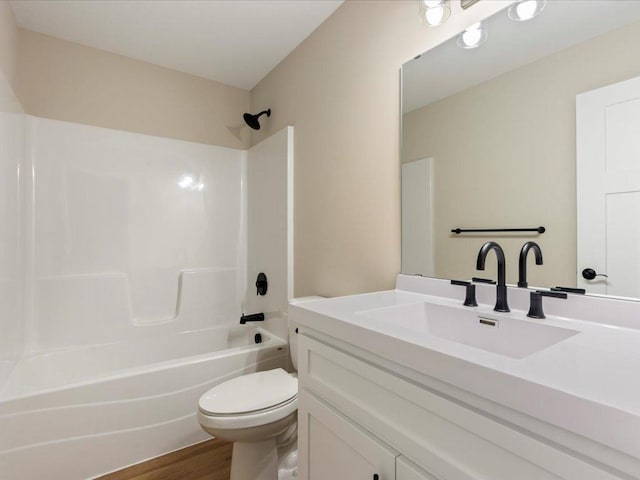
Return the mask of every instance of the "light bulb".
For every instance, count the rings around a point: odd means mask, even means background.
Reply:
[[[466,29],[460,35],[458,39],[458,46],[465,49],[472,49],[477,47],[486,41],[488,37],[487,31],[483,29],[481,21],[477,23],[472,25]]]
[[[511,20],[518,21],[525,21],[530,20],[542,12],[546,4],[546,0],[520,0],[508,8],[508,16]]]
[[[535,15],[537,4],[537,0],[527,0],[523,2],[516,5],[516,11],[518,15],[521,20],[527,20],[531,19]]]
[[[443,7],[440,6],[427,9],[425,13],[426,21],[429,25],[433,26],[440,25],[443,20],[445,12]]]
[[[481,39],[482,33],[480,30],[475,29],[473,30],[469,30],[464,32],[462,36],[463,40],[466,46],[470,48],[477,45]]]
[[[420,0],[419,5],[420,19],[424,25],[431,27],[439,25],[443,23],[447,20],[451,13],[449,5],[449,0]]]

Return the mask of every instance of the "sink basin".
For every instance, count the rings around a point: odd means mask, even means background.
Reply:
[[[514,358],[523,358],[553,345],[579,333],[580,331],[548,325],[542,320],[523,320],[502,316],[484,315],[470,309],[452,307],[429,303],[416,303],[361,311],[358,314],[375,321],[388,330],[397,328],[405,332],[409,331],[416,334],[416,338],[432,336]]]

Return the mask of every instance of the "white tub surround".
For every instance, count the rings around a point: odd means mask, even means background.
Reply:
[[[248,314],[262,311],[265,315],[265,327],[283,338],[287,338],[286,312],[289,300],[293,298],[293,175],[294,127],[286,127],[251,148],[247,151],[246,182],[246,243],[247,271],[246,290],[243,305],[243,312]],[[261,272],[266,274],[268,281],[267,295],[257,295],[255,284],[257,276]]]
[[[31,157],[35,173],[33,192],[33,316],[30,322],[29,349],[39,351],[105,343],[149,336],[169,330],[175,332],[237,323],[240,314],[244,261],[241,239],[242,171],[246,153],[242,151],[39,118],[29,117]]]
[[[21,111],[20,105],[3,73],[0,70],[0,386],[5,381],[19,357],[24,347],[23,314],[23,264],[22,260],[23,248],[23,239],[21,234],[20,215],[21,207],[20,186],[25,174],[20,168],[25,156],[25,118]]]
[[[234,326],[70,350],[25,357],[18,365],[0,404],[0,479],[43,478],[61,479],[92,478],[210,438],[201,430],[196,417],[196,407],[200,396],[215,385],[239,375],[279,367],[286,364],[288,353],[286,341],[252,326]],[[255,344],[255,334],[262,335],[262,343]]]
[[[267,148],[257,144],[250,152],[27,116],[19,113],[0,113],[0,363],[0,479],[49,478],[71,480],[93,477],[208,439],[195,418],[199,396],[219,383],[245,373],[285,367],[289,364],[285,322],[282,316],[289,284],[284,267],[275,273],[267,258],[287,259],[287,230],[271,242],[269,226],[288,219],[287,167],[292,163],[292,128],[284,129]],[[244,298],[256,294],[247,272],[257,269],[270,274],[271,287],[281,306],[269,305],[267,323],[239,326]],[[252,225],[247,224],[247,204],[255,201],[271,207],[268,218],[255,227],[263,243],[247,258],[247,237],[252,235]],[[257,201],[247,192],[248,175],[264,180]],[[5,104],[0,80],[0,100]],[[258,332],[264,343],[255,343]]]
[[[300,323],[303,337],[309,339],[300,360],[308,362],[300,371],[301,383],[312,390],[320,388],[315,377],[323,368],[319,360],[312,361],[315,342],[323,342],[394,373],[441,397],[463,404],[500,424],[515,428],[556,452],[562,451],[574,460],[564,462],[550,457],[551,453],[536,457],[541,452],[513,444],[511,452],[560,478],[640,478],[640,337],[640,302],[570,295],[567,300],[544,298],[545,320],[527,318],[530,290],[509,288],[510,313],[497,313],[492,310],[495,299],[495,286],[477,284],[478,307],[463,307],[464,287],[452,286],[449,281],[399,275],[396,290],[324,300],[290,307],[290,315]],[[496,430],[470,430],[495,442]],[[446,437],[433,444],[446,451]],[[478,323],[482,318],[495,322],[496,326]],[[349,402],[340,405],[340,410],[349,413]],[[328,356],[338,365],[344,365],[340,358]],[[578,470],[583,462],[595,467]],[[484,471],[479,465],[469,464],[469,468]],[[382,439],[394,445],[393,438]],[[510,449],[507,441],[502,447]]]

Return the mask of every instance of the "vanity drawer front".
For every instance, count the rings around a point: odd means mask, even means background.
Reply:
[[[339,350],[301,334],[300,338],[299,379],[301,386],[315,392],[343,413],[373,433],[414,462],[442,480],[514,480],[540,480],[553,479],[608,480],[620,478],[540,441],[429,390]]]

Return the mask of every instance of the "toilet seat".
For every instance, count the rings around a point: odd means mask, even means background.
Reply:
[[[256,427],[279,421],[296,412],[297,408],[297,395],[283,404],[271,408],[256,412],[234,415],[225,414],[223,415],[218,415],[207,413],[200,409],[198,417],[201,425],[213,429],[229,430]]]
[[[199,418],[208,428],[229,429],[248,428],[263,425],[281,420],[295,412],[297,408],[297,378],[282,369],[277,369],[240,376],[218,385],[212,388],[201,397],[199,403]]]

